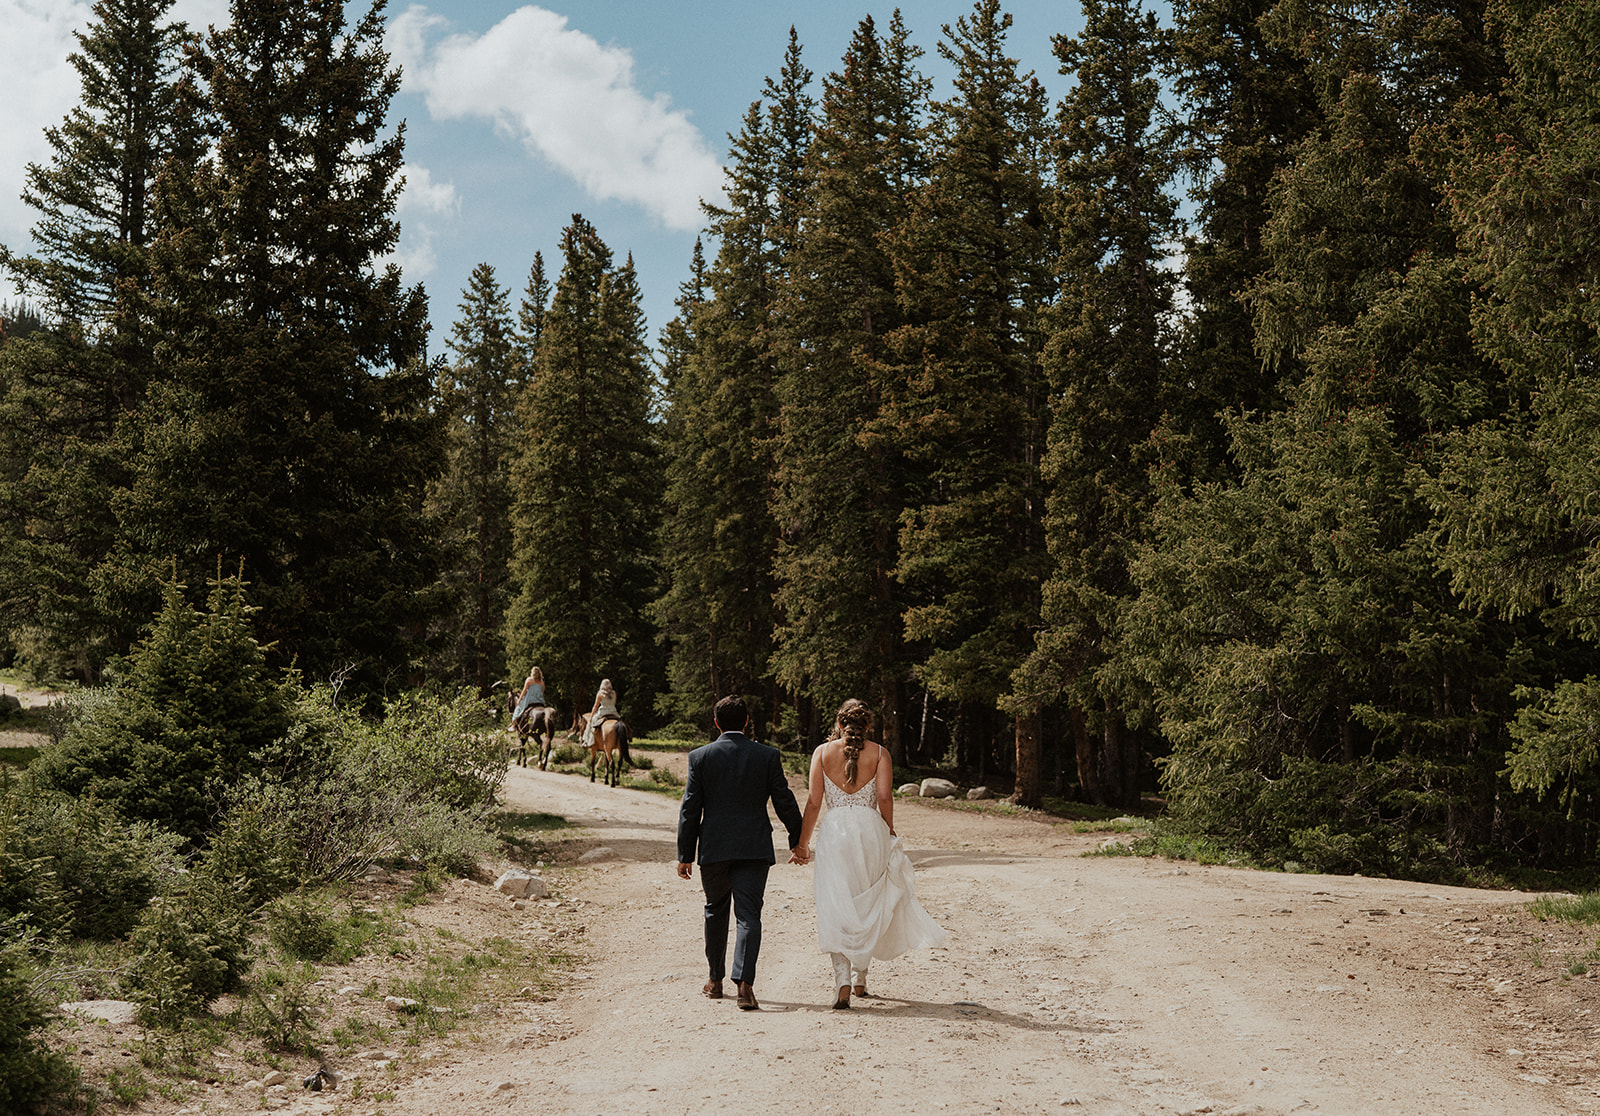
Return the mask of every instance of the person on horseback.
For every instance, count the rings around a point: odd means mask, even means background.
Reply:
[[[623,753],[626,756],[627,729],[617,709],[617,693],[610,679],[603,679],[595,698],[595,702],[583,731],[582,741],[585,748],[592,748],[597,727],[606,720],[616,720]]]
[[[547,706],[544,688],[544,680],[540,668],[532,666],[512,716],[513,725],[517,724],[531,709]]]

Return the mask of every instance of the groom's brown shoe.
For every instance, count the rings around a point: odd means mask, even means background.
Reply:
[[[759,1005],[753,993],[752,985],[748,982],[740,981],[737,985],[737,1005],[739,1009],[748,1011],[757,1010]]]
[[[712,999],[720,999],[724,997],[723,988],[723,982],[720,980],[708,980],[703,987],[702,991],[705,996]]]

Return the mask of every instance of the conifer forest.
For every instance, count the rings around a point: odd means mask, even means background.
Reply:
[[[866,699],[897,765],[987,782],[1026,807],[1059,796],[1130,811],[1157,795],[1171,824],[1269,863],[1458,879],[1480,867],[1593,868],[1600,830],[1600,1],[1082,0],[1083,32],[1052,42],[1067,93],[1057,102],[1015,60],[1002,0],[981,0],[948,27],[919,27],[897,12],[861,19],[841,59],[813,59],[794,33],[725,152],[726,198],[709,205],[669,323],[650,336],[632,258],[580,214],[514,276],[481,263],[464,282],[454,322],[430,322],[424,291],[392,265],[405,130],[389,111],[401,76],[382,46],[386,8],[323,0],[233,0],[230,23],[202,34],[170,19],[171,0],[99,0],[74,56],[83,94],[26,178],[35,242],[0,249],[22,299],[3,308],[0,375],[0,663],[131,699],[40,770],[52,785],[200,835],[211,825],[202,775],[263,779],[306,759],[295,734],[430,692],[499,701],[537,664],[564,719],[586,710],[602,676],[614,681],[633,731],[706,729],[717,696],[745,694],[760,738],[801,753],[823,740],[844,697]],[[150,802],[103,781],[160,720],[171,799]],[[227,726],[183,719],[162,698],[211,668],[232,687]]]

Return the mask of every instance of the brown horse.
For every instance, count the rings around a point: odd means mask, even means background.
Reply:
[[[605,785],[618,787],[623,765],[632,765],[628,750],[628,731],[625,724],[619,719],[608,719],[601,722],[596,728],[589,746],[588,765],[591,782],[595,781],[596,770],[602,760],[604,764]],[[580,735],[586,727],[590,714],[584,713],[579,716],[577,727]]]
[[[533,738],[537,751],[536,765],[541,770],[547,770],[557,726],[553,707],[542,706],[528,709],[521,719],[513,721],[512,727],[517,739],[517,763],[521,766],[527,766],[527,745],[529,737]],[[509,695],[508,709],[514,711],[519,696],[514,692]]]

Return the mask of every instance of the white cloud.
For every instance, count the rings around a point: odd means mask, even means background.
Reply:
[[[671,229],[694,230],[701,226],[700,198],[722,201],[722,171],[704,138],[682,110],[674,109],[665,93],[649,97],[636,87],[632,55],[569,28],[567,18],[536,6],[520,7],[483,35],[455,34],[429,45],[445,22],[421,6],[414,6],[391,22],[386,43],[404,71],[406,87],[424,95],[431,116],[443,120],[484,117],[571,177],[595,198],[641,205]]]
[[[401,170],[406,184],[396,207],[400,214],[426,214],[444,216],[455,216],[459,214],[459,198],[452,182],[435,182],[428,168],[412,164],[405,164]]]
[[[441,219],[449,220],[459,216],[460,202],[453,183],[434,181],[428,168],[414,164],[406,164],[401,168],[405,184],[395,210],[401,221],[400,241],[394,253],[378,263],[380,268],[389,263],[398,264],[409,282],[430,274],[438,259],[433,245],[440,234]]]

